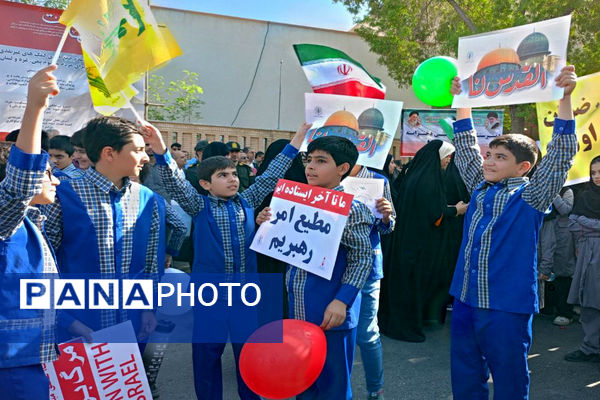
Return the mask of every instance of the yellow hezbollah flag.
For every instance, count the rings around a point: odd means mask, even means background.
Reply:
[[[135,96],[138,92],[134,87],[130,85],[123,91],[113,94],[109,92],[96,64],[87,52],[83,51],[83,57],[87,75],[91,98],[95,109],[97,112],[106,116],[110,116],[120,109],[125,107],[129,102],[131,98]]]
[[[575,116],[576,128],[578,140],[578,152],[575,157],[574,164],[569,173],[566,184],[569,185],[589,181],[589,168],[591,160],[600,154],[600,72],[585,76],[578,79],[576,88],[572,94],[573,111]],[[558,102],[536,103],[540,141],[543,155],[546,153],[546,146],[551,141],[554,119],[557,115],[558,109]]]
[[[61,16],[60,22],[65,25],[74,27],[80,35],[82,48],[97,67],[107,89],[112,95],[128,89],[129,85],[141,79],[145,72],[157,67],[165,62],[182,54],[181,50],[167,28],[162,28],[158,26],[147,4],[142,0],[73,0]]]

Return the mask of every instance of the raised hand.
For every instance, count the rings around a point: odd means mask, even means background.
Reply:
[[[139,130],[143,135],[145,139],[146,143],[150,145],[154,153],[161,155],[165,153],[167,149],[161,134],[159,130],[147,121],[138,121],[139,126]]]
[[[290,143],[291,145],[297,149],[299,149],[303,142],[307,132],[311,127],[313,125],[305,122],[298,128],[298,129],[295,134]]]
[[[50,65],[38,71],[30,80],[28,86],[28,91],[27,102],[28,106],[39,108],[46,108],[48,105],[48,101],[49,97],[58,95],[60,91],[58,86],[56,77],[51,73],[57,69],[57,65]]]

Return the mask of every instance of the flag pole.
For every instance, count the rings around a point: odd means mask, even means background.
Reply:
[[[60,54],[70,31],[70,26],[66,26],[58,46],[52,59],[51,64],[56,64],[58,60]]]
[[[131,111],[136,119],[136,122],[141,122],[145,121],[145,119],[141,117],[129,99],[127,101],[127,106]],[[127,97],[123,91],[120,92],[123,97],[127,99]]]

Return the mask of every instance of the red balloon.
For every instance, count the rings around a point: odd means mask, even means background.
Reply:
[[[241,375],[248,387],[260,396],[271,399],[283,399],[295,396],[309,388],[316,381],[324,366],[327,350],[326,338],[321,328],[311,323],[298,320],[287,319],[285,320],[272,322],[263,326],[254,332],[242,349],[239,361],[239,366]],[[283,321],[283,343],[254,343],[270,333],[272,338],[280,327]]]

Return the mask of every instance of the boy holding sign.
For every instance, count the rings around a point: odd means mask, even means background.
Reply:
[[[370,239],[371,230],[376,218],[366,205],[356,201],[352,201],[347,221],[342,233],[341,240],[331,279],[326,279],[305,270],[289,265],[286,277],[290,314],[290,318],[305,320],[321,326],[325,331],[327,343],[327,355],[324,367],[317,381],[296,399],[352,399],[351,378],[361,301],[361,291],[373,268],[373,249]],[[343,191],[340,181],[349,175],[358,158],[358,152],[355,145],[349,140],[341,137],[329,136],[316,139],[308,145],[308,162],[305,171],[309,185],[339,191]],[[258,218],[263,222],[269,220],[270,214],[266,208]]]
[[[573,66],[564,67],[556,81],[556,86],[564,88],[564,96],[559,103],[558,116],[555,120],[553,139],[548,146],[548,152],[530,180],[525,177],[536,163],[538,150],[533,140],[523,135],[503,135],[492,140],[484,161],[481,155],[469,108],[457,109],[457,120],[454,124],[456,155],[456,164],[463,180],[472,197],[466,213],[464,235],[450,293],[455,299],[452,321],[451,346],[451,368],[453,393],[456,400],[488,398],[488,367],[494,377],[494,399],[528,399],[529,377],[527,355],[532,339],[532,318],[537,309],[537,245],[540,228],[545,214],[563,185],[577,149],[577,141],[570,97],[577,81]],[[460,94],[460,81],[456,77],[451,88],[453,94]]]
[[[195,273],[245,274],[257,272],[256,254],[250,248],[255,227],[254,220],[254,208],[259,206],[267,195],[273,192],[278,180],[282,178],[294,159],[310,125],[302,124],[291,141],[273,161],[265,172],[256,179],[255,183],[238,195],[239,181],[235,164],[231,159],[220,156],[212,157],[204,160],[198,166],[200,184],[210,195],[200,195],[185,178],[183,171],[179,169],[166,147],[159,131],[151,125],[143,127],[147,141],[153,149],[161,178],[166,189],[185,211],[193,217],[194,225],[193,239],[195,255],[191,270]],[[195,388],[198,399],[222,399],[221,357],[226,343],[193,343],[193,355]],[[238,393],[241,399],[260,399],[245,384],[237,370]],[[237,366],[243,343],[237,343],[232,337],[232,345]]]

